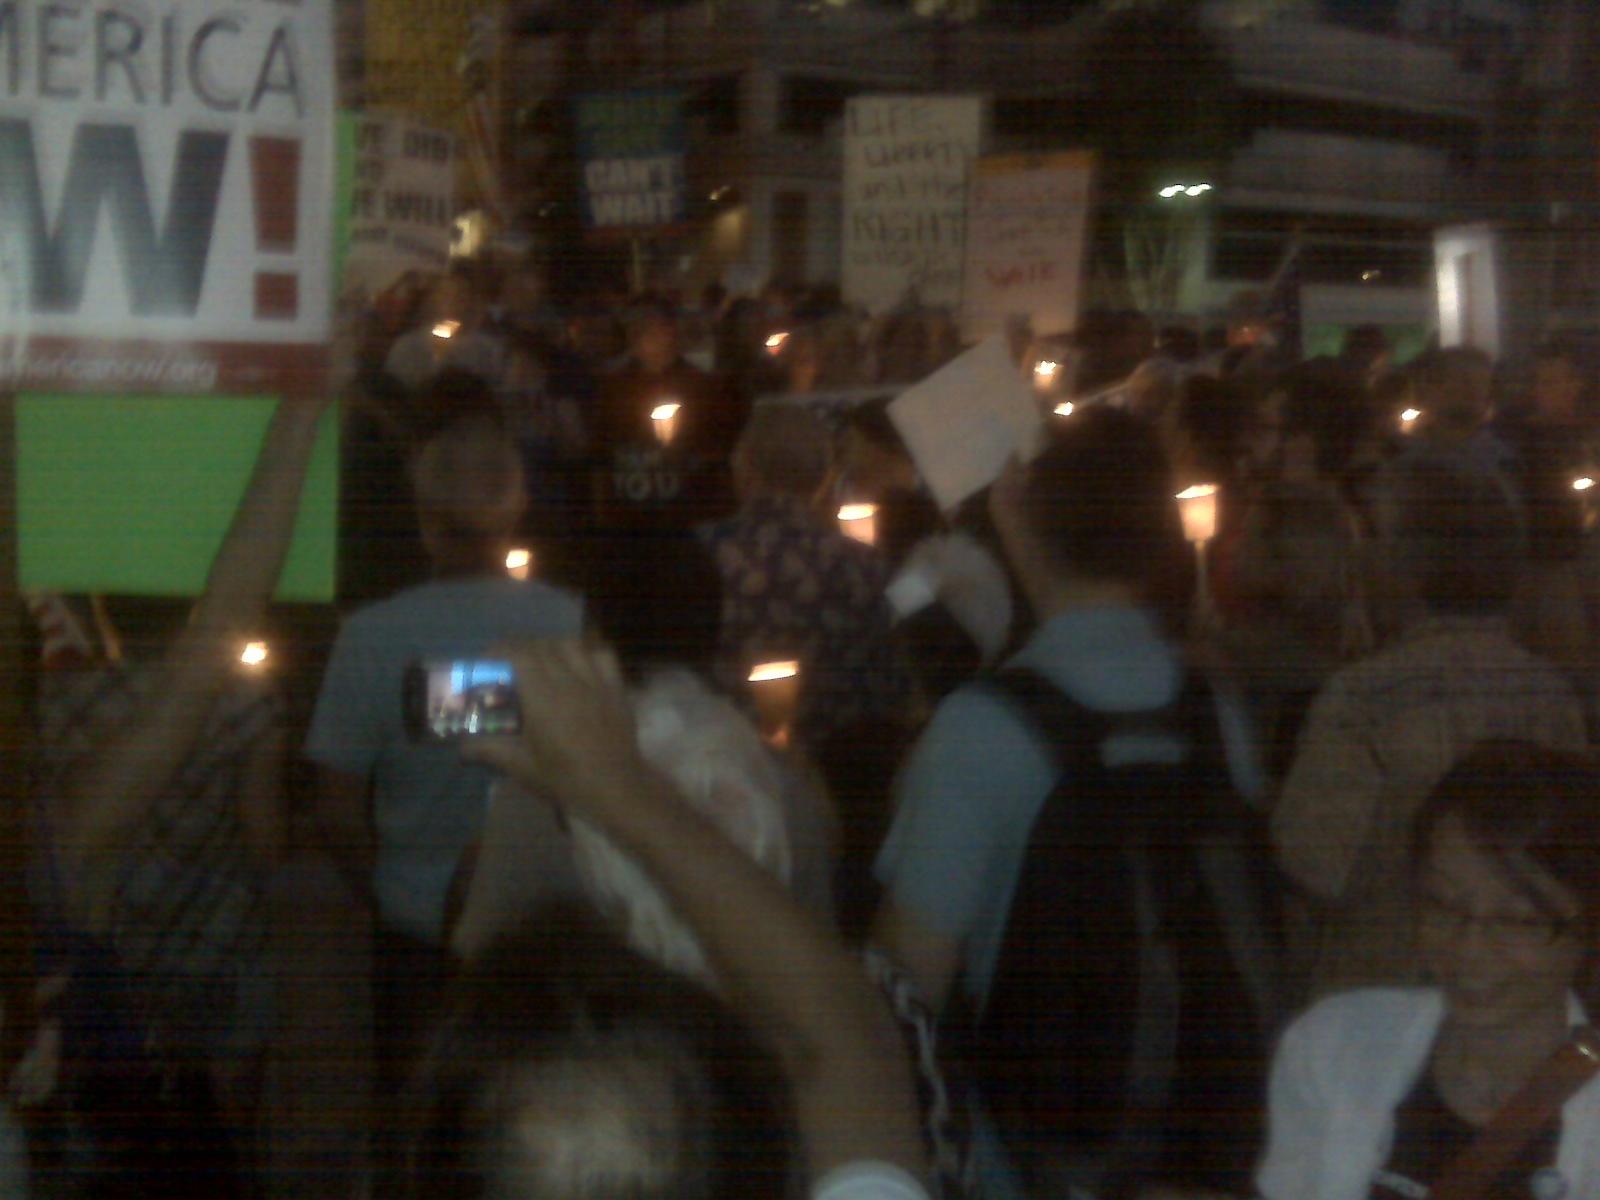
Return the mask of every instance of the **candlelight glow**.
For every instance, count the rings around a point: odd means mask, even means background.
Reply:
[[[651,413],[651,420],[659,422],[671,421],[681,409],[681,405],[677,403],[667,403],[656,406]]]
[[[267,644],[261,641],[251,641],[245,645],[240,655],[240,662],[247,666],[258,667],[265,663],[269,656],[269,650]]]
[[[508,551],[505,562],[507,570],[511,577],[520,581],[524,581],[528,579],[531,572],[533,558],[531,550],[524,548],[514,548]]]
[[[1574,480],[1572,486],[1575,491],[1585,491],[1594,487],[1596,482],[1592,477],[1584,476]]]
[[[444,320],[435,324],[432,329],[432,335],[437,338],[447,340],[453,337],[459,330],[460,322],[453,320]]]
[[[1073,415],[1075,408],[1074,404],[1070,401],[1066,401],[1056,406],[1053,411],[1057,416],[1067,417]]]
[[[868,545],[875,545],[877,505],[868,503],[857,503],[840,506],[837,517],[842,532],[853,539]]]
[[[1414,408],[1406,408],[1400,415],[1400,419],[1403,425],[1409,426],[1421,417],[1422,413],[1421,410]]]
[[[1217,486],[1210,484],[1199,484],[1186,489],[1177,495],[1185,538],[1190,542],[1199,543],[1207,542],[1215,535],[1217,519]]]
[[[793,678],[799,674],[799,663],[795,661],[777,661],[755,665],[749,674],[748,681],[754,683]]]
[[[1047,387],[1053,385],[1060,371],[1060,363],[1054,360],[1045,359],[1037,362],[1033,370],[1034,381],[1038,386]]]
[[[780,353],[791,336],[789,332],[784,331],[771,334],[765,340],[765,348],[771,354],[776,355]]]
[[[650,414],[656,439],[663,445],[669,444],[675,436],[677,420],[682,406],[679,402],[669,401],[657,405]]]

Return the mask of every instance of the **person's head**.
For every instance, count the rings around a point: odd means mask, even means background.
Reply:
[[[483,569],[503,562],[507,547],[527,504],[521,459],[496,414],[480,410],[459,411],[425,434],[410,457],[409,472],[422,541],[437,571],[451,574]]]
[[[1587,386],[1581,355],[1575,346],[1562,341],[1551,341],[1541,348],[1534,362],[1533,395],[1533,415],[1536,420],[1552,424],[1575,424],[1584,414]]]
[[[1392,349],[1388,339],[1380,326],[1367,324],[1354,327],[1345,334],[1339,356],[1348,371],[1362,386],[1369,386],[1388,370],[1392,360]]]
[[[472,326],[481,316],[485,298],[481,280],[473,271],[462,264],[446,272],[435,285],[430,295],[426,316],[430,324],[454,320],[464,327]]]
[[[1410,368],[1415,403],[1421,411],[1419,433],[1443,444],[1459,444],[1471,438],[1488,420],[1492,413],[1493,362],[1487,354],[1473,348],[1455,347],[1430,352],[1418,358]]]
[[[721,577],[709,553],[693,535],[685,533],[621,533],[591,540],[586,547],[581,583],[588,617],[611,644],[624,668],[634,676],[651,667],[673,664],[708,673],[717,652],[721,618]]]
[[[1181,580],[1186,563],[1170,465],[1154,429],[1125,412],[1094,406],[1059,422],[1047,447],[1026,466],[1002,478],[991,492],[990,509],[1012,568],[1018,573],[1036,610],[1064,584],[1087,584],[1124,589],[1133,600],[1165,607],[1182,595]]]
[[[793,1122],[788,1089],[773,1058],[720,1002],[698,987],[626,950],[587,912],[546,908],[522,932],[493,946],[470,964],[411,1094],[406,1200],[612,1200],[715,1200],[786,1195],[792,1158]]]
[[[813,503],[832,480],[834,464],[833,437],[828,428],[817,416],[802,407],[784,404],[758,407],[752,414],[735,447],[732,462],[735,487],[742,500],[771,495]]]
[[[1386,570],[1406,599],[1418,602],[1430,613],[1457,616],[1493,616],[1505,612],[1525,549],[1521,523],[1504,480],[1462,455],[1439,453],[1403,457],[1390,464],[1375,506],[1376,531]]]
[[[1600,896],[1600,773],[1587,757],[1520,742],[1490,742],[1477,746],[1437,784],[1418,818],[1415,846],[1419,952],[1426,968],[1444,990],[1454,1019],[1480,1026],[1513,1028],[1519,1021],[1564,1004],[1565,993],[1579,983],[1593,949]]]
[[[1282,408],[1283,430],[1283,471],[1287,477],[1307,480],[1318,476],[1335,481],[1345,473],[1362,439],[1369,416],[1361,385],[1330,360],[1316,360],[1301,365],[1284,380],[1285,401]]]
[[[680,351],[679,330],[676,316],[661,305],[650,305],[635,313],[629,323],[628,334],[629,352],[642,368],[653,373],[666,370],[677,361]]]

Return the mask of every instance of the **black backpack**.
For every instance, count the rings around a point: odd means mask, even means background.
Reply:
[[[1145,712],[1108,714],[1084,708],[1034,672],[1012,668],[985,681],[1054,746],[1062,774],[1034,823],[988,998],[964,1038],[961,1071],[980,1096],[1014,1164],[1035,1183],[1060,1180],[1061,1163],[1071,1164],[1067,1177],[1107,1198],[1143,1182],[1164,1181],[1245,1192],[1259,1141],[1267,1068],[1281,1013],[1271,860],[1261,821],[1233,791],[1209,685],[1191,674],[1174,706]],[[1178,736],[1189,748],[1182,763],[1106,767],[1100,755],[1107,737],[1144,731]]]

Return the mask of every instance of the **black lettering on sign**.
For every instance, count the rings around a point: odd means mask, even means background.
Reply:
[[[73,313],[80,307],[102,206],[108,209],[134,316],[192,316],[197,309],[205,274],[229,142],[227,133],[187,131],[179,138],[166,217],[158,237],[139,148],[132,126],[80,124],[74,137],[58,213],[52,227],[45,212],[31,130],[26,121],[0,119],[0,213],[20,222],[31,269],[30,309],[40,313]]]

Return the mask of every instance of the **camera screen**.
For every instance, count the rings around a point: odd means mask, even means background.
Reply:
[[[507,662],[469,660],[430,664],[427,672],[426,717],[428,728],[436,738],[446,738],[516,733],[520,727],[520,716],[511,665]]]

